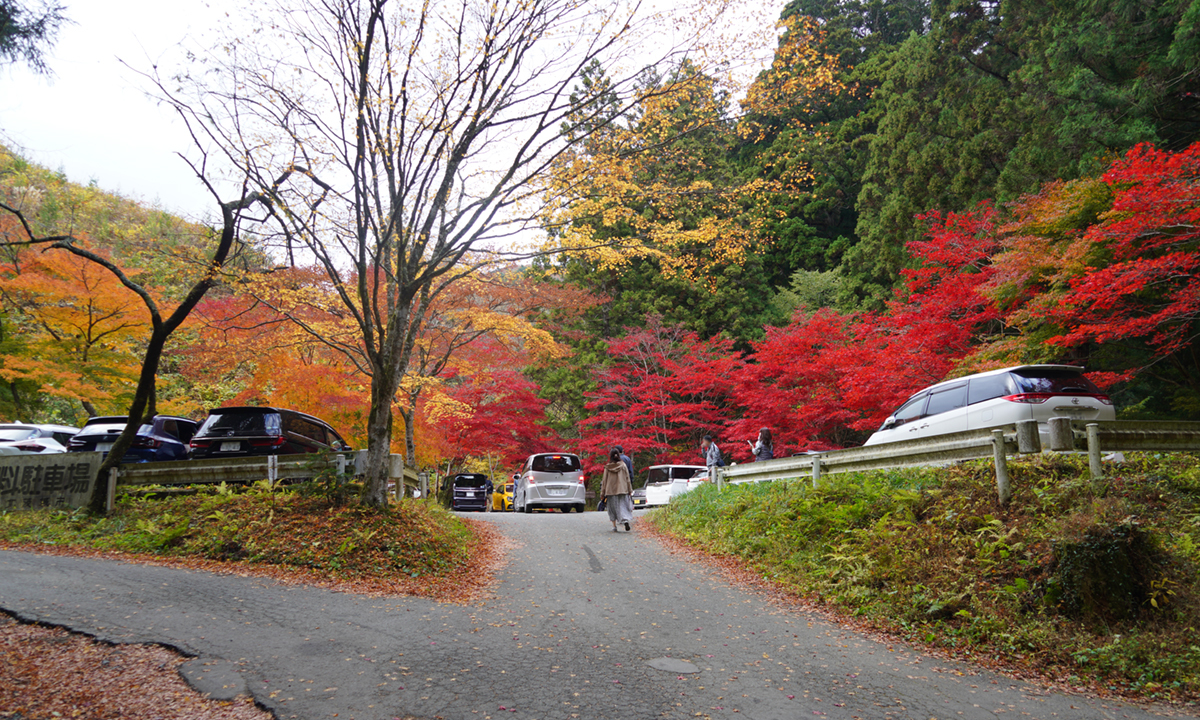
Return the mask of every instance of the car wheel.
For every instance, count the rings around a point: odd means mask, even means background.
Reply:
[[[584,504],[576,504],[575,507],[576,512],[581,514],[585,512],[585,508],[586,509]]]
[[[533,510],[532,506],[527,502],[523,505],[523,510],[525,514],[532,514],[532,510]]]

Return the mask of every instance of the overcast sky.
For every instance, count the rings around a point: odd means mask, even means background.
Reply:
[[[68,0],[67,15],[74,23],[63,28],[48,61],[53,77],[38,76],[19,66],[0,71],[0,139],[35,162],[56,169],[62,168],[70,179],[83,184],[95,180],[102,188],[197,218],[209,213],[214,203],[174,152],[191,144],[170,111],[145,98],[145,81],[120,63],[120,59],[139,69],[145,69],[168,53],[190,34],[202,34],[209,28],[214,12],[207,3],[196,0],[88,0]]]
[[[53,77],[38,76],[19,66],[0,69],[0,140],[40,165],[63,170],[72,181],[85,184],[94,180],[101,188],[199,220],[216,212],[214,202],[176,153],[192,145],[173,113],[144,96],[148,83],[120,61],[142,71],[160,62],[166,70],[179,61],[179,44],[195,45],[226,17],[221,5],[231,5],[233,0],[69,0],[66,14],[73,23],[63,28],[48,59]],[[765,4],[782,7],[783,0],[770,0]]]

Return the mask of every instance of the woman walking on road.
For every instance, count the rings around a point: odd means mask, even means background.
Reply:
[[[626,465],[622,460],[620,451],[613,447],[609,457],[609,463],[605,466],[601,484],[601,501],[607,501],[606,505],[609,518],[613,524],[613,531],[618,533],[618,523],[623,523],[626,531],[630,531],[633,508],[631,496],[632,488],[628,470]]]

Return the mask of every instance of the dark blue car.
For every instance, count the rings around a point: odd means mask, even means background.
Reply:
[[[122,458],[122,463],[131,463],[188,459],[188,443],[199,427],[197,422],[181,417],[158,415],[149,423],[141,426],[133,443]],[[109,416],[90,418],[80,432],[71,439],[69,448],[71,452],[97,452],[107,453],[125,428],[127,416]]]

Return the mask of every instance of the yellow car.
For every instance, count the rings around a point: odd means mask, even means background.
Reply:
[[[492,495],[492,509],[495,511],[509,511],[513,510],[513,495],[515,488],[515,483],[510,481],[502,486],[496,486]]]

